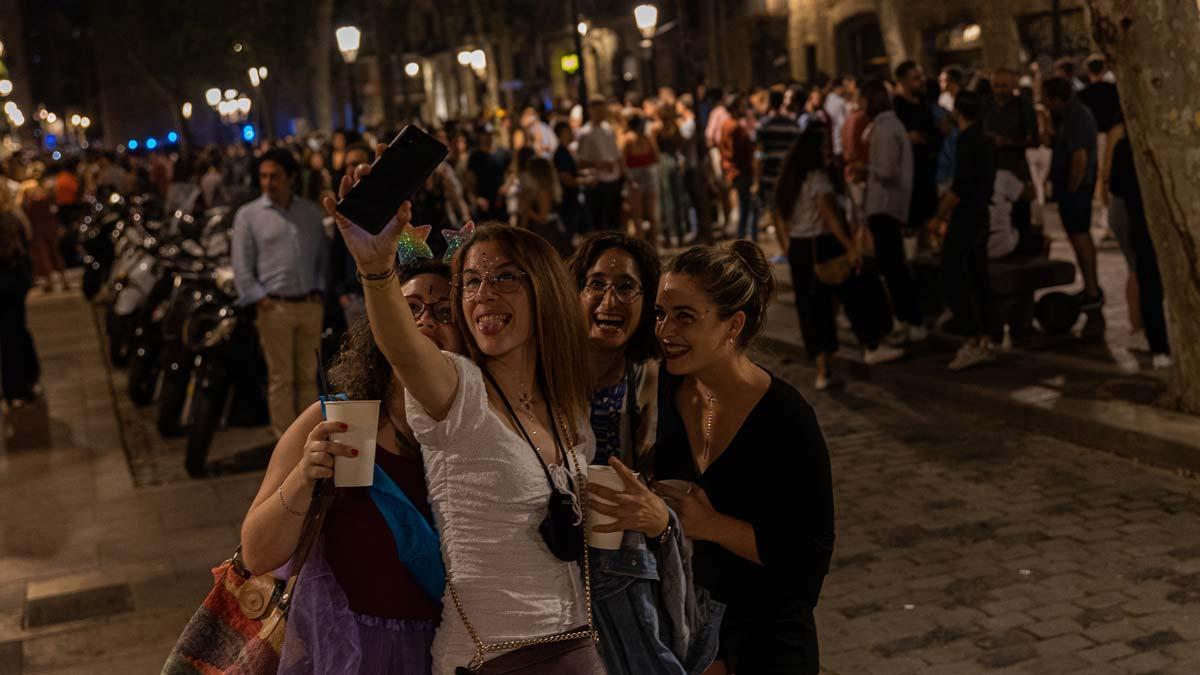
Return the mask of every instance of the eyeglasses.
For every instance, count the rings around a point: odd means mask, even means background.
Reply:
[[[637,282],[627,279],[623,279],[616,282],[608,282],[598,278],[587,281],[582,290],[583,294],[594,300],[601,300],[607,295],[609,288],[613,290],[617,300],[625,304],[635,303],[642,294],[642,289]]]
[[[409,308],[412,313],[414,320],[418,320],[425,314],[427,310],[431,312],[434,319],[437,323],[448,324],[453,323],[453,317],[451,305],[448,301],[427,304],[414,297],[407,297],[406,299]]]
[[[482,288],[485,281],[498,293],[506,295],[513,294],[519,289],[522,282],[530,277],[527,273],[515,268],[504,268],[492,273],[482,275],[474,272],[462,275],[459,287],[463,293],[463,297],[469,299],[475,297]]]

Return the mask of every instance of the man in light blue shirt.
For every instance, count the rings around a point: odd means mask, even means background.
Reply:
[[[317,205],[293,194],[292,187],[299,168],[295,159],[287,150],[277,149],[266,153],[259,161],[258,173],[262,196],[239,209],[233,221],[232,260],[240,304],[257,306],[257,326],[269,373],[269,407],[273,431],[278,437],[317,396],[315,350],[319,349],[323,318],[323,293],[328,275],[329,247],[322,222],[323,215]]]

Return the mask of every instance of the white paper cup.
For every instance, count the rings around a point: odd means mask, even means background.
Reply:
[[[588,483],[601,485],[617,492],[625,492],[625,485],[623,480],[613,467],[603,465],[590,465],[588,469]],[[610,550],[616,550],[620,548],[623,538],[624,531],[598,533],[590,529],[589,534],[589,545],[596,548]],[[615,518],[589,508],[588,517],[589,529],[598,525],[605,525],[615,522]],[[610,502],[600,499],[594,494],[589,494],[588,499],[610,504]]]
[[[380,401],[374,401],[332,401],[325,404],[327,419],[331,421],[345,423],[349,428],[347,432],[330,434],[329,439],[349,446],[358,450],[360,454],[356,457],[335,456],[334,483],[336,487],[364,487],[373,485],[373,479],[380,407]]]

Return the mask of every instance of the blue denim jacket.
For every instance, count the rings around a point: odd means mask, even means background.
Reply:
[[[653,550],[648,547],[645,535],[627,530],[619,550],[590,549],[594,620],[600,635],[600,650],[609,675],[700,675],[716,658],[719,645],[719,633],[725,606],[711,598],[707,591],[693,585],[690,547],[685,543],[676,514],[670,514],[673,531],[667,542]]]

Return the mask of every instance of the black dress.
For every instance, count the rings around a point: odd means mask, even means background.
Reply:
[[[676,399],[684,378],[664,374],[660,382],[658,435],[655,451],[655,480],[685,479],[702,486],[717,512],[751,523],[754,529],[761,566],[740,557],[713,542],[696,542],[693,563],[695,581],[728,606],[721,632],[721,656],[738,675],[793,675],[818,673],[820,667],[814,611],[830,563],[834,541],[834,516],[831,472],[827,448],[813,410],[796,389],[772,375],[770,387],[746,419],[727,448],[703,474],[698,474]]]

